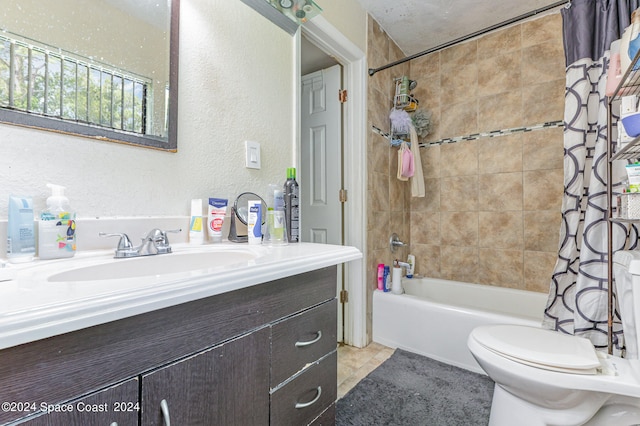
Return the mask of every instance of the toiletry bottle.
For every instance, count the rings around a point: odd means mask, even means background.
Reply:
[[[384,273],[383,277],[384,285],[384,292],[389,292],[390,290],[390,284],[391,279],[390,274],[390,267],[385,265],[384,268]]]
[[[377,286],[378,290],[384,291],[384,264],[378,264],[377,275]]]
[[[402,269],[398,260],[396,259],[393,264],[392,275],[391,292],[394,294],[403,294],[402,285]]]
[[[191,199],[191,215],[189,233],[189,242],[192,244],[204,244],[204,231],[202,214],[203,210],[202,203],[202,199]]]
[[[269,185],[267,201],[267,224],[265,233],[263,238],[262,243],[268,245],[284,245],[288,244],[287,238],[284,207],[284,194],[281,186],[275,185]]]
[[[262,200],[249,200],[248,203],[248,222],[247,226],[248,236],[248,240],[249,244],[260,244],[262,240]]]
[[[34,226],[33,203],[31,197],[27,197],[11,196],[9,201],[7,235],[7,257],[10,263],[19,263],[32,261],[35,254],[35,239]]]
[[[409,254],[407,260],[408,265],[409,263],[409,267],[406,272],[406,277],[408,278],[412,278],[414,274],[415,268],[415,256],[411,254]]]
[[[46,199],[47,208],[41,212],[38,224],[38,255],[40,259],[48,259],[65,258],[74,256],[76,249],[76,227],[75,214],[70,207],[68,199],[64,194],[65,187],[48,183],[47,186],[52,192],[51,196]]]
[[[288,241],[293,243],[295,242],[299,242],[299,186],[296,180],[296,168],[287,168],[287,179],[284,185],[285,216]]]
[[[228,200],[220,198],[209,198],[208,206],[207,225],[209,236],[209,240],[213,242],[222,242],[222,229],[226,215]]]

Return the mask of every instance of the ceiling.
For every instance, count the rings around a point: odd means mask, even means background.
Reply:
[[[380,25],[389,36],[407,56],[433,48],[515,18],[533,11],[539,11],[548,6],[560,3],[557,0],[399,0],[358,0],[361,5]]]

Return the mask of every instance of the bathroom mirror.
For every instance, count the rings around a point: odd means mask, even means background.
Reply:
[[[177,145],[179,0],[58,0],[51,2],[36,0],[12,0],[4,3],[0,13],[0,122],[98,139],[148,147],[175,152]]]

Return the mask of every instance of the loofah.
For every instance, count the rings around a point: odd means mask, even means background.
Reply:
[[[405,110],[393,108],[390,113],[391,128],[392,132],[400,134],[408,134],[410,129],[411,123],[411,118],[409,114]]]
[[[422,109],[417,109],[413,114],[411,118],[417,133],[418,137],[424,137],[428,135],[430,130],[431,122],[431,113],[427,112]]]

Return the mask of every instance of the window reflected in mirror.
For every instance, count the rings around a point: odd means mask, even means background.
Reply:
[[[0,121],[8,123],[158,148],[176,151],[177,83],[179,0],[60,0],[53,4],[36,0],[10,1],[0,13]]]

